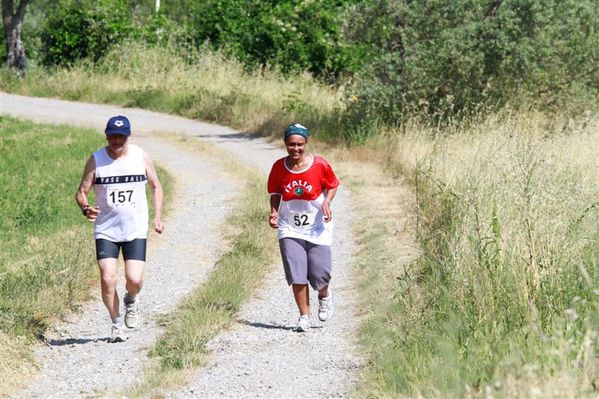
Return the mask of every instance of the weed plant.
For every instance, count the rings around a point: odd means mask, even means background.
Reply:
[[[375,351],[371,371],[372,389],[390,395],[536,397],[578,397],[596,394],[599,275],[597,264],[599,258],[597,166],[595,161],[599,155],[599,120],[590,116],[576,121],[547,120],[537,115],[517,115],[503,114],[465,130],[452,132],[421,131],[401,138],[395,161],[413,172],[419,212],[418,229],[422,254],[413,272],[400,276],[391,301],[380,308],[377,314],[402,315],[399,323],[378,324],[377,330],[382,339],[381,350]]]

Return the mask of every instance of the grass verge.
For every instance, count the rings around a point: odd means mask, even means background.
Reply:
[[[0,117],[0,181],[3,191],[0,201],[0,301],[1,314],[0,329],[10,335],[32,337],[40,336],[51,321],[87,295],[90,280],[94,273],[91,240],[83,239],[89,232],[74,202],[74,195],[86,160],[90,153],[101,144],[101,136],[94,131],[42,125]]]
[[[238,201],[239,205],[225,223],[229,248],[218,261],[208,280],[186,297],[173,313],[163,318],[165,332],[151,349],[150,357],[154,358],[154,366],[147,370],[145,381],[133,390],[132,394],[137,397],[160,396],[164,390],[185,382],[186,373],[193,368],[202,365],[207,354],[206,345],[212,338],[231,324],[243,303],[249,298],[265,275],[271,270],[275,254],[276,233],[266,224],[265,191],[265,178],[259,175],[230,156],[200,141],[180,136],[177,141],[186,148],[210,154],[217,162],[223,162],[229,170],[245,181],[245,186]]]
[[[381,390],[387,396],[488,397],[584,397],[596,395],[597,379],[599,280],[597,265],[599,243],[596,226],[598,197],[596,160],[599,153],[598,120],[592,117],[574,122],[531,115],[498,115],[478,125],[444,133],[423,130],[398,138],[394,161],[410,173],[417,197],[419,243],[422,253],[412,273],[399,279],[397,288],[387,307],[393,316],[382,319],[394,342],[372,380],[377,382],[371,391]],[[406,320],[390,323],[396,317]]]
[[[360,301],[360,328],[358,334],[360,350],[367,362],[361,380],[354,393],[356,397],[396,397],[398,391],[390,388],[401,378],[403,366],[397,352],[402,351],[400,335],[410,328],[410,318],[418,315],[398,312],[394,304],[397,300],[408,300],[400,292],[416,272],[415,263],[419,253],[415,230],[415,200],[409,183],[402,178],[393,178],[372,160],[372,152],[365,148],[348,150],[337,148],[332,150],[330,159],[343,184],[350,186],[353,228],[357,244],[354,267]]]
[[[47,327],[88,297],[90,285],[94,275],[92,241],[87,239],[89,232],[74,202],[74,195],[85,162],[91,151],[101,143],[101,138],[95,131],[35,124],[2,117],[0,123],[0,184],[2,191],[0,198],[0,354],[0,375],[8,377],[0,379],[0,396],[4,396],[31,372],[32,362],[31,346]]]

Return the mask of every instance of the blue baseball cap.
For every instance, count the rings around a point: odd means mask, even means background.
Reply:
[[[288,136],[294,135],[298,135],[302,136],[307,139],[309,135],[309,132],[307,128],[302,125],[298,123],[289,125],[285,130],[284,135],[285,140]]]
[[[105,133],[108,136],[112,135],[116,135],[131,136],[131,130],[130,123],[127,117],[120,115],[114,116],[109,119],[106,126]]]

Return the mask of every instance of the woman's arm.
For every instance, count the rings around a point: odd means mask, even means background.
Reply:
[[[270,206],[269,225],[273,228],[278,228],[278,211],[280,204],[282,195],[278,194],[271,194],[270,197]]]
[[[337,187],[334,188],[329,190],[327,190],[325,198],[321,206],[324,216],[324,222],[328,222],[332,220],[332,212],[330,208],[330,205],[335,196],[337,191]]]

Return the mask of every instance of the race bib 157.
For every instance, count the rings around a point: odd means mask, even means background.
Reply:
[[[107,201],[108,205],[114,208],[125,207],[136,207],[136,204],[134,200],[134,187],[120,187],[107,189]]]

